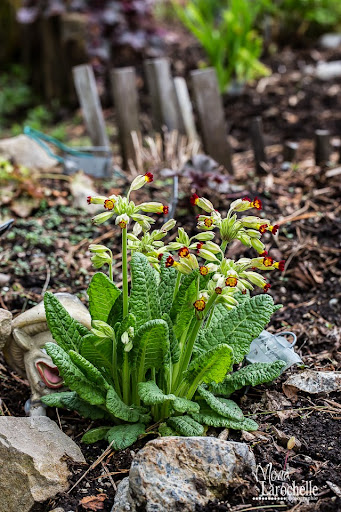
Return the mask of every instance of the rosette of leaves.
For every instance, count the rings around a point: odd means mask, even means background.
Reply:
[[[45,396],[42,401],[49,406],[67,408],[93,420],[103,420],[104,426],[90,430],[83,436],[83,442],[90,443],[106,438],[117,449],[127,448],[148,430],[158,431],[160,435],[177,435],[192,436],[203,435],[207,426],[224,427],[253,431],[257,429],[257,423],[246,417],[230,396],[244,386],[269,382],[279,375],[285,363],[280,362],[252,364],[233,371],[248,352],[252,340],[259,335],[269,321],[272,313],[280,306],[275,306],[271,297],[265,294],[253,297],[243,296],[239,305],[230,311],[219,303],[205,316],[199,317],[193,305],[196,296],[198,279],[205,280],[196,270],[182,277],[179,287],[176,270],[165,266],[167,254],[162,257],[160,274],[153,269],[145,255],[137,252],[132,255],[131,266],[132,284],[129,299],[128,313],[124,317],[122,293],[105,274],[98,272],[93,277],[88,290],[90,315],[95,328],[89,331],[70,316],[53,294],[46,293],[44,298],[47,322],[56,343],[47,343],[45,347],[70,390]]]

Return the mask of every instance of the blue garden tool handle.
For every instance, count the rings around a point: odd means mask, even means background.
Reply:
[[[110,148],[106,147],[90,147],[82,148],[83,152],[78,149],[74,149],[62,143],[58,140],[35,129],[29,126],[24,126],[24,134],[26,135],[39,144],[46,152],[49,156],[55,159],[62,164],[65,164],[65,158],[53,152],[49,146],[45,143],[47,142],[58,148],[66,154],[85,158],[96,158],[92,153],[87,153],[84,151],[101,151],[106,152],[110,155]],[[116,175],[128,181],[127,176],[116,168],[115,167],[112,171],[114,175]]]
[[[69,147],[62,143],[56,139],[41,132],[29,126],[24,126],[24,133],[32,139],[36,141],[51,157],[57,159],[60,163],[64,163],[65,159],[62,157],[54,153],[51,149],[44,141],[48,142],[64,152],[76,156],[86,157],[90,158],[94,156]]]
[[[25,126],[23,131],[25,135],[26,135],[39,144],[46,152],[49,156],[55,159],[61,163],[64,163],[64,158],[61,157],[53,152],[50,148],[43,140],[45,140],[59,147],[54,141],[51,141],[51,138],[39,131],[32,128],[28,126]]]

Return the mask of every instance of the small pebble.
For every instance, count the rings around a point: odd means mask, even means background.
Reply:
[[[7,284],[10,280],[10,275],[2,273],[0,273],[0,287],[2,287]]]
[[[338,299],[336,298],[332,298],[331,300],[330,298],[329,305],[332,307],[336,307],[338,304]]]

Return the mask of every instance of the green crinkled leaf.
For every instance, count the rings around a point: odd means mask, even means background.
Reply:
[[[213,394],[202,386],[199,386],[198,390],[197,390],[200,395],[210,407],[214,411],[223,416],[236,421],[242,421],[244,418],[243,412],[234,401],[215,397]]]
[[[144,414],[147,410],[133,405],[130,406],[126,405],[120,398],[114,389],[111,386],[107,392],[106,401],[106,407],[110,414],[124,421],[132,423],[139,422],[147,423],[150,421],[150,417],[148,414]]]
[[[146,256],[140,253],[136,252],[132,255],[131,264],[131,268],[132,284],[129,303],[130,312],[136,316],[136,327],[139,328],[147,321],[161,317],[160,302],[159,303],[158,286],[155,276],[155,272],[151,266]]]
[[[82,436],[81,441],[86,444],[92,444],[99,441],[107,438],[107,435],[110,430],[111,427],[99,427],[91,429]]]
[[[88,360],[78,353],[70,349],[69,355],[74,364],[82,371],[88,380],[94,382],[98,386],[105,388],[103,389],[108,389],[109,385],[99,370]]]
[[[139,436],[145,433],[145,425],[141,423],[125,425],[119,425],[111,428],[108,432],[106,437],[109,443],[113,443],[112,447],[117,450],[122,450],[127,448],[137,441]]]
[[[177,431],[181,435],[189,437],[194,436],[202,436],[204,433],[204,427],[198,422],[192,418],[188,416],[178,416],[176,417],[171,417],[167,420],[167,424],[173,429]]]
[[[191,274],[185,275],[180,286],[171,310],[170,314],[174,327],[174,332],[178,339],[180,339],[185,330],[189,328],[195,315],[195,309],[193,304],[196,299],[197,291],[197,285],[196,281],[199,275],[198,270],[194,270]]]
[[[255,386],[263,383],[270,382],[277,378],[281,374],[281,370],[285,367],[286,363],[283,361],[277,361],[270,363],[254,363],[246,366],[237,371],[226,376],[223,382],[218,384],[212,383],[210,387],[214,393],[225,396],[230,396],[233,392],[242,388],[245,386]]]
[[[114,328],[115,325],[123,320],[123,294],[120,294],[113,305],[109,314],[107,322],[110,326]]]
[[[154,381],[150,381],[146,382],[140,382],[138,385],[138,393],[141,400],[147,405],[153,405],[162,404],[167,401],[173,401],[176,399],[176,395],[170,394],[166,395],[157,385]]]
[[[185,375],[185,379],[189,384],[199,386],[202,382],[206,383],[215,382],[221,382],[224,378],[227,372],[231,370],[233,359],[233,352],[230,346],[226,345],[221,345],[212,348],[205,353],[195,358],[190,365]]]
[[[174,267],[165,267],[165,263],[169,253],[165,253],[161,259],[160,268],[160,283],[158,289],[159,296],[160,302],[161,313],[169,313],[172,306],[173,300],[173,296],[175,288],[178,272]]]
[[[161,437],[174,436],[178,436],[179,434],[165,423],[161,423],[159,427],[158,431],[161,436]]]
[[[205,329],[200,333],[196,344],[200,351],[205,351],[212,347],[220,344],[227,343],[232,347],[234,355],[234,363],[238,363],[242,361],[249,350],[251,342],[260,334],[269,321],[272,314],[276,308],[273,303],[273,299],[269,295],[265,294],[256,296],[247,301],[245,301],[228,312],[224,306],[218,304],[215,308],[209,327]]]
[[[106,323],[112,308],[120,294],[122,293],[108,277],[103,272],[97,272],[93,276],[87,291],[89,296],[89,309],[92,320],[100,320]]]
[[[105,403],[105,394],[104,390],[100,388],[92,382],[89,381],[83,373],[73,362],[68,354],[60,346],[53,343],[46,343],[45,346],[46,351],[54,363],[58,368],[59,372],[65,383],[71,390],[77,392],[77,393],[81,399],[93,405],[100,405]]]
[[[190,413],[199,412],[200,408],[198,404],[192,401],[185,398],[177,397],[176,397],[174,401],[173,400],[172,405],[175,411],[183,413],[187,412]]]
[[[64,408],[64,398],[68,398],[70,396],[76,396],[78,395],[74,392],[71,391],[67,392],[58,392],[49,394],[42,397],[41,400],[42,402],[51,407]]]
[[[258,429],[258,424],[252,420],[245,417],[243,421],[236,421],[222,416],[208,407],[202,407],[201,405],[199,413],[191,413],[192,418],[198,422],[204,424],[208,426],[230,428],[236,430],[240,430],[253,431]]]
[[[176,336],[175,335],[171,318],[170,318],[169,314],[165,313],[162,315],[162,319],[165,320],[168,326],[169,332],[170,352],[171,360],[173,364],[178,362],[180,358],[180,351],[179,342]]]
[[[80,353],[83,357],[89,361],[98,369],[105,368],[110,371],[112,368],[112,359],[113,341],[108,338],[101,338],[93,334],[89,334],[83,338],[80,347]]]
[[[66,409],[75,411],[81,415],[82,417],[89,418],[93,420],[102,419],[106,417],[110,417],[106,412],[106,411],[98,407],[91,405],[78,397],[77,393],[72,391],[64,392],[54,393],[46,395],[41,398],[42,402],[51,407],[65,408]]]
[[[153,369],[157,370],[161,368],[169,351],[169,334],[167,322],[161,319],[155,319],[147,322],[142,325],[136,334],[133,341],[133,348],[131,352],[133,364],[137,375],[137,382],[142,382],[148,369]]]
[[[57,298],[52,293],[46,292],[44,296],[44,303],[47,323],[54,339],[60,347],[67,351],[71,349],[78,351],[82,338],[84,330],[79,327],[81,324],[72,318]]]

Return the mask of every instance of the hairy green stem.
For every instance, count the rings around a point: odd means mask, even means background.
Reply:
[[[181,274],[182,273],[178,272],[177,278],[174,290],[173,297],[173,302],[174,302],[178,291],[180,286],[181,278]]]
[[[112,355],[112,373],[115,389],[115,390],[120,397],[121,398],[122,398],[120,385],[118,377],[117,353],[117,343],[116,339],[113,339],[112,350],[113,350]]]
[[[194,345],[199,331],[204,321],[205,317],[203,316],[202,318],[198,319],[193,327],[183,351],[181,357],[179,364],[179,368],[176,381],[175,381],[173,389],[177,389],[181,381],[183,373],[187,370],[189,363],[191,359]],[[206,310],[208,314],[216,299],[217,295],[215,294],[211,296],[206,305]]]
[[[209,314],[208,319],[205,325],[206,328],[209,327],[209,326],[211,322],[214,310],[214,308],[211,308],[211,310]]]
[[[223,240],[221,244],[221,247],[220,247],[223,254],[224,257],[225,252],[228,242],[227,240]]]
[[[169,391],[170,393],[172,388],[173,390],[173,384],[177,383],[177,378],[179,374],[181,360],[181,356],[180,356],[179,361],[173,365],[172,376],[172,386]],[[187,336],[190,327],[190,323],[183,333],[179,342],[180,355],[183,353],[183,347],[184,347]]]
[[[122,279],[123,283],[122,287],[123,291],[123,319],[128,315],[128,271],[127,248],[127,228],[123,228],[122,231]]]
[[[130,403],[130,377],[129,364],[128,353],[124,352],[123,368],[122,373],[122,378],[123,396],[123,400],[128,406]]]

